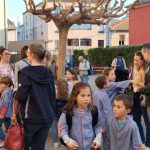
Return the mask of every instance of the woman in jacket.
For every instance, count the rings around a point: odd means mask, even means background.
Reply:
[[[45,51],[42,45],[33,43],[29,47],[27,51],[27,58],[31,65],[26,67],[20,71],[19,70],[18,81],[18,88],[17,95],[18,99],[21,104],[22,108],[22,115],[24,124],[25,132],[25,145],[24,150],[29,150],[30,146],[32,150],[44,150],[45,148],[45,144],[49,129],[51,124],[52,124],[54,116],[55,104],[55,94],[54,79],[52,73],[47,67],[43,66],[43,60],[45,56]]]

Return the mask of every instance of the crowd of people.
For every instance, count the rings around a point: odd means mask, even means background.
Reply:
[[[58,68],[55,57],[51,58],[51,55],[49,51],[44,49],[42,45],[33,43],[28,46],[24,46],[21,50],[21,60],[14,64],[10,60],[10,52],[3,47],[0,47],[0,129],[0,147],[3,147],[8,129],[12,122],[13,108],[13,93],[15,90],[20,107],[21,114],[25,131],[25,137],[24,150],[44,150],[49,131],[51,131],[55,149],[63,145],[68,150],[115,150],[150,150],[150,70],[149,66],[150,56],[150,43],[144,44],[142,50],[135,53],[133,62],[135,63],[132,70],[130,73],[130,78],[123,78],[124,72],[126,69],[125,61],[120,53],[113,61],[112,67],[106,68],[95,80],[96,90],[92,91],[91,87],[88,83],[89,79],[88,72],[90,68],[90,62],[82,56],[79,56],[79,77],[73,68],[67,68],[64,78],[57,78],[57,72]],[[141,121],[141,116],[143,116],[146,129],[146,136],[144,133]],[[126,89],[132,86],[131,91],[127,94]]]

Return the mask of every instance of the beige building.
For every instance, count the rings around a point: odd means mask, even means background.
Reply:
[[[16,28],[13,22],[8,19],[7,18],[8,31],[7,29],[8,33],[8,42],[11,41],[16,41],[16,36],[17,38],[16,33]]]
[[[110,36],[111,40],[110,38],[111,44],[111,46],[116,46],[129,45],[129,18],[125,18],[127,19],[124,19],[113,24],[112,24],[110,28],[111,28],[111,38]]]

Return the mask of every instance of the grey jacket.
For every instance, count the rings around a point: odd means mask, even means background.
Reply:
[[[79,144],[79,148],[76,150],[89,150],[93,149],[91,147],[93,141],[95,137],[95,133],[97,136],[97,134],[102,132],[101,125],[101,119],[99,114],[99,120],[97,124],[94,128],[94,132],[93,130],[92,123],[92,118],[91,109],[90,111],[87,107],[83,112],[80,111],[76,108],[74,108],[74,114],[72,118],[72,125],[71,129],[68,135],[68,127],[66,123],[66,116],[63,112],[59,120],[59,123],[58,123],[61,127],[61,131],[60,135],[61,137],[65,135],[67,135],[74,140]]]
[[[127,81],[116,82],[112,82],[114,81],[109,82],[109,85],[107,89],[106,90],[107,93],[110,99],[112,105],[113,107],[114,98],[121,93],[118,92],[122,89],[124,89],[128,87],[130,83],[130,80],[125,80]]]
[[[141,145],[142,143],[140,136],[139,131],[139,130],[136,124],[130,116],[127,116],[126,121],[122,127],[118,127],[118,125],[117,121],[115,117],[112,117],[109,121],[109,128],[110,144],[110,150],[139,150],[140,143]]]
[[[100,89],[96,91],[95,91],[93,95],[93,104],[97,106],[99,111],[100,111],[103,119],[103,125],[106,126],[107,126],[107,122],[109,119],[109,118],[113,116],[112,108],[109,97],[105,90],[101,89]]]
[[[29,65],[29,64],[26,58],[24,59],[19,61],[15,63],[15,73],[14,84],[14,88],[17,89],[18,85],[18,72],[24,68]]]

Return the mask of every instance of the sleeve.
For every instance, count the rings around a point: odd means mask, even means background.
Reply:
[[[139,91],[141,94],[150,95],[150,84],[148,84],[148,85],[144,87],[139,89]]]
[[[4,102],[1,109],[0,114],[1,116],[5,116],[6,110],[6,102],[4,100]]]
[[[93,142],[95,142],[99,144],[103,143],[102,142],[102,127],[103,125],[102,124],[103,120],[102,122],[102,117],[99,111],[98,112],[98,123],[97,124],[94,128],[96,136]]]
[[[15,65],[15,70],[14,83],[14,91],[17,90],[18,84],[18,73],[20,69],[19,70],[19,66],[17,62]]]
[[[127,68],[126,63],[124,57],[123,59],[124,65],[124,69],[127,70]]]
[[[29,89],[31,85],[29,78],[20,72],[19,71],[18,82],[18,89],[16,94],[19,102],[21,103],[25,103],[27,101]]]
[[[112,67],[116,67],[116,58],[114,58],[111,65]]]
[[[142,143],[139,132],[139,130],[136,124],[135,123],[132,133],[132,137],[133,149],[135,150],[139,150],[139,148]]]
[[[125,80],[127,81],[114,82],[116,83],[116,87],[122,89],[124,89],[128,87],[131,82],[130,80]]]

